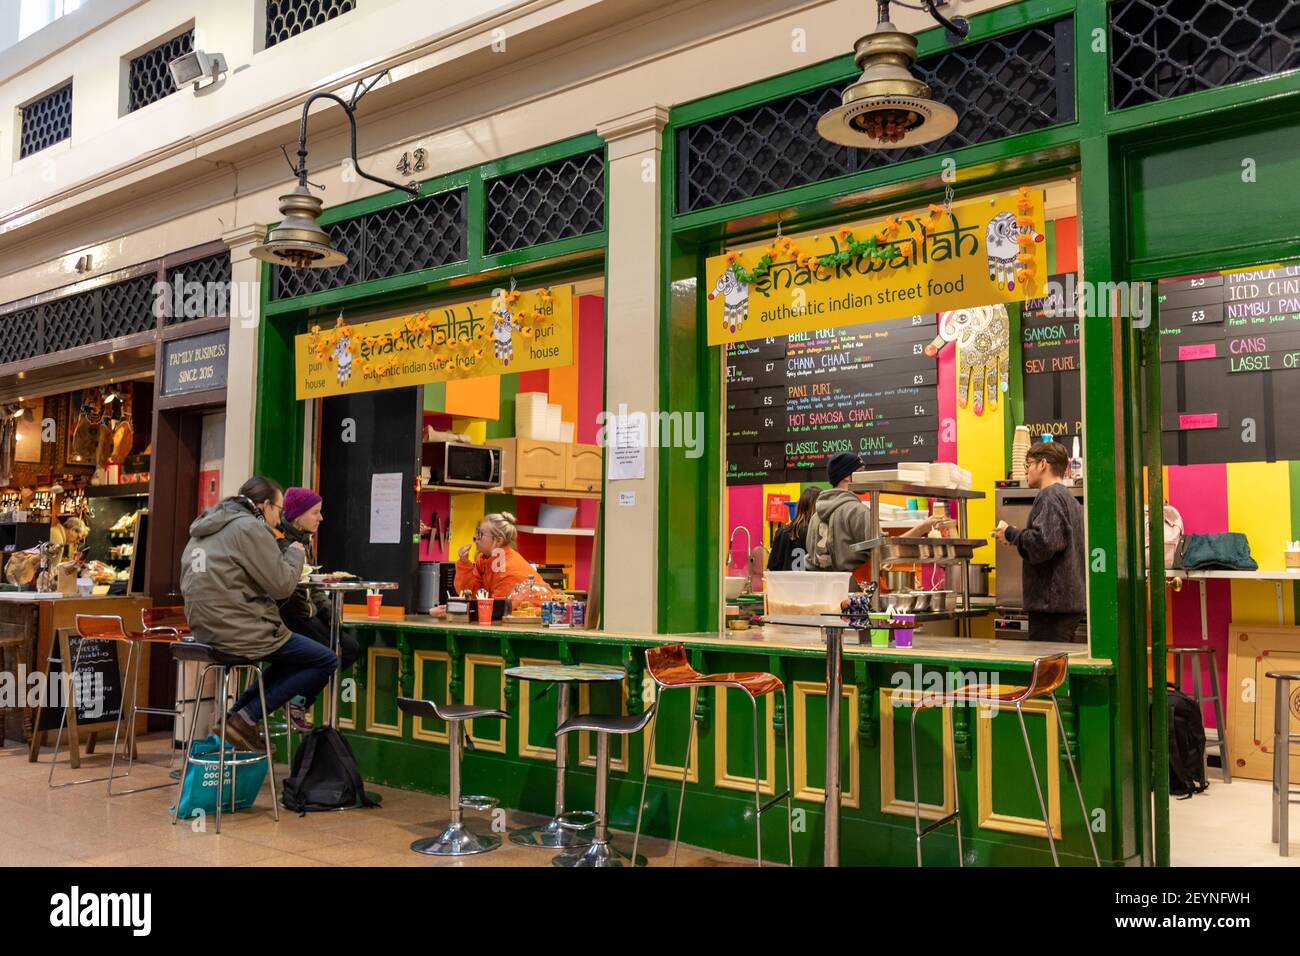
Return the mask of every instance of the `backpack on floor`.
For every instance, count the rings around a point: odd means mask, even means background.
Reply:
[[[1169,744],[1169,783],[1171,795],[1188,798],[1207,789],[1209,785],[1204,772],[1206,738],[1201,710],[1195,700],[1171,684],[1167,689]]]
[[[282,805],[287,809],[303,813],[361,806],[370,807],[379,805],[365,795],[364,784],[352,751],[338,731],[327,725],[312,730],[302,742],[294,756],[292,774],[282,787]]]

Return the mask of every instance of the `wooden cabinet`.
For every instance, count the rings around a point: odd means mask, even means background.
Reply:
[[[565,486],[568,457],[564,443],[527,439],[508,438],[494,442],[503,449],[502,458],[503,486],[508,490],[514,488],[545,490],[562,490]]]
[[[582,444],[569,444],[567,448],[566,489],[588,492],[600,491],[601,486],[603,462],[602,450],[598,445]]]

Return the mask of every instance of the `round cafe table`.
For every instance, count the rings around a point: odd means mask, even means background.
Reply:
[[[556,727],[560,727],[569,717],[571,685],[578,684],[625,680],[626,672],[622,667],[586,664],[557,665],[517,665],[505,670],[506,676],[525,681],[552,683],[557,685],[557,704]],[[556,795],[554,817],[544,824],[522,828],[512,831],[509,836],[512,843],[523,846],[551,848],[563,848],[589,846],[593,842],[588,830],[565,829],[558,821],[565,812],[565,773],[567,762],[567,740],[556,738]]]
[[[308,582],[309,589],[329,592],[331,607],[330,648],[335,654],[339,654],[344,597],[348,592],[382,591],[398,589],[399,585],[393,582],[381,582],[350,579],[333,583],[322,583]],[[338,695],[340,684],[340,669],[336,669],[328,685],[325,697],[329,713],[328,725],[336,730],[338,726]],[[367,790],[365,795],[377,806],[381,800],[381,795]],[[353,809],[348,807],[339,809]]]
[[[824,846],[823,865],[827,867],[839,867],[839,824],[841,795],[840,752],[840,712],[843,663],[842,659],[843,631],[856,630],[860,639],[870,629],[854,625],[850,616],[837,614],[772,617],[765,620],[768,624],[819,629],[826,646],[826,716],[824,814]]]
[[[364,581],[353,579],[332,583],[308,583],[309,589],[329,592],[331,604],[330,649],[336,654],[339,654],[344,596],[351,592],[379,591],[396,590],[400,585],[391,582]],[[338,694],[340,683],[340,671],[336,669],[329,683],[326,695],[327,706],[329,711],[328,722],[329,726],[338,729]]]

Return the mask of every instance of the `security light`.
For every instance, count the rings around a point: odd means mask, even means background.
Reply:
[[[168,67],[173,81],[178,89],[188,83],[193,83],[196,91],[200,88],[200,81],[204,79],[216,80],[219,75],[227,72],[227,62],[221,53],[210,54],[196,49],[169,62]]]

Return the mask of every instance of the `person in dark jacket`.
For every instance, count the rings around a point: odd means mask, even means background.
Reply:
[[[1034,640],[1071,641],[1077,626],[1086,611],[1084,521],[1082,507],[1063,482],[1070,461],[1063,445],[1055,442],[1038,442],[1026,452],[1026,476],[1028,484],[1039,492],[1027,518],[1026,527],[1004,526],[994,530],[993,537],[1016,548],[1023,559],[1023,603],[1029,619],[1029,637]]]
[[[280,524],[275,533],[282,552],[295,542],[302,545],[310,562],[315,554],[315,536],[323,520],[321,496],[311,489],[291,486],[284,493],[284,508]],[[323,592],[311,590],[308,585],[299,585],[287,599],[280,603],[281,618],[290,631],[309,637],[326,647],[332,646],[330,632],[332,616],[331,602]],[[338,652],[342,672],[350,671],[359,655],[359,644],[350,631],[341,630]],[[298,730],[306,732],[312,729],[305,712],[305,701],[296,700],[290,702],[290,714]]]
[[[263,676],[267,709],[274,711],[296,696],[314,697],[328,682],[339,663],[334,653],[309,638],[289,631],[280,617],[278,603],[289,597],[300,582],[306,554],[301,544],[291,544],[281,551],[271,530],[280,522],[284,500],[279,486],[268,478],[254,477],[245,482],[234,497],[225,499],[196,519],[190,527],[191,538],[183,551],[181,577],[186,617],[196,640],[242,658],[270,663]],[[257,751],[266,747],[258,725],[262,714],[256,683],[237,700],[227,717],[227,735],[238,748]]]
[[[796,559],[807,558],[805,549],[808,524],[814,512],[816,502],[821,492],[820,488],[811,485],[800,495],[793,520],[789,523],[781,526],[773,536],[767,567],[769,571],[805,570],[803,559],[798,561],[799,567],[795,567]]]

